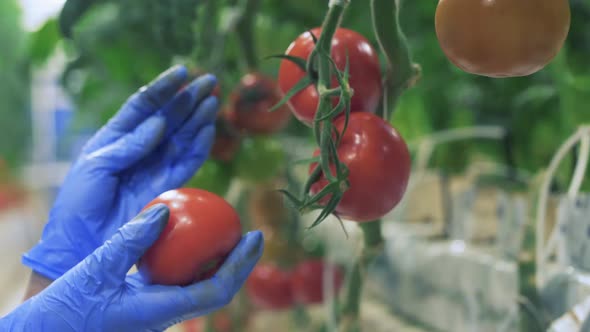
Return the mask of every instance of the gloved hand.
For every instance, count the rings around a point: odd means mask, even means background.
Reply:
[[[186,287],[151,285],[147,285],[138,274],[126,275],[129,270],[155,241],[167,223],[169,211],[165,205],[160,204],[148,209],[123,227],[108,241],[71,270],[55,281],[42,292],[30,299],[0,321],[0,330],[8,332],[103,331],[123,332],[130,331],[162,331],[179,322],[209,313],[229,303],[246,279],[260,257],[263,249],[262,233],[256,231],[245,235],[216,274],[212,278]]]
[[[217,99],[210,95],[216,83],[214,76],[206,75],[198,78],[179,93],[181,87],[187,79],[187,68],[177,66],[167,71],[152,83],[141,89],[129,99],[116,115],[89,141],[67,175],[51,211],[40,242],[23,256],[23,263],[47,278],[56,279],[77,264],[107,240],[126,222],[142,210],[144,206],[162,192],[182,186],[197,170],[207,158],[214,138],[214,122],[219,108]]]

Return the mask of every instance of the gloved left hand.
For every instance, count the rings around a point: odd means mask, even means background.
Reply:
[[[214,76],[206,75],[198,78],[180,92],[188,76],[186,68],[178,66],[171,69],[132,96],[121,109],[88,143],[66,177],[51,211],[40,242],[23,256],[23,263],[47,278],[56,279],[77,264],[107,240],[126,222],[142,210],[144,206],[162,192],[182,186],[198,169],[207,158],[214,138],[214,123],[218,109],[218,100],[210,94],[217,83]]]
[[[0,330],[8,332],[50,332],[111,331],[116,332],[135,331],[163,331],[169,327],[182,321],[205,315],[228,304],[243,284],[262,254],[263,244],[262,233],[256,231],[245,235],[218,271],[212,278],[186,287],[149,285],[144,282],[139,274],[127,275],[129,270],[155,241],[165,226],[168,219],[169,212],[165,205],[159,204],[147,210],[121,228],[111,239],[76,266],[54,282],[42,292],[30,299],[0,321]]]

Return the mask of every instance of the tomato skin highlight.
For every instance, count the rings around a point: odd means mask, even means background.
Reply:
[[[542,69],[554,58],[562,47],[568,35],[571,17],[568,0],[490,0],[486,1],[460,0],[439,0],[435,17],[435,27],[440,46],[449,60],[461,69],[469,73],[491,77],[514,77],[530,75]]]
[[[207,278],[213,275],[225,259],[240,241],[242,232],[239,216],[232,206],[219,196],[201,189],[189,188],[183,188],[165,192],[148,204],[145,208],[161,203],[167,205],[171,211],[168,223],[158,239],[147,251],[138,263],[138,270],[149,282],[155,284],[184,286]]]
[[[388,123],[374,114],[364,112],[350,113],[348,127],[337,149],[338,157],[349,169],[349,179],[350,186],[343,196],[335,211],[340,217],[357,222],[365,222],[377,220],[391,211],[401,200],[406,190],[409,179],[411,167],[411,159],[406,143],[397,131]],[[311,193],[316,194],[329,183],[322,174],[319,180],[314,183],[311,188]],[[342,132],[345,120],[343,115],[334,120],[334,125],[338,131]],[[310,164],[309,171],[310,175],[318,163]],[[315,157],[319,154],[319,149],[314,152]],[[335,171],[332,165],[332,173]]]
[[[325,268],[330,267],[334,269],[332,276],[334,294],[337,294],[343,284],[344,276],[343,270],[337,266],[332,266],[320,259],[315,259],[302,262],[293,270],[291,281],[291,285],[294,298],[296,302],[307,305],[314,304],[320,304],[324,302],[324,286],[323,282],[324,275],[329,272]]]
[[[244,75],[238,85],[231,94],[228,118],[235,128],[242,132],[253,135],[275,133],[286,127],[292,117],[288,107],[284,105],[272,112],[268,111],[281,100],[282,96],[277,84],[275,80],[260,73],[255,72]]]
[[[379,60],[376,52],[368,40],[357,32],[343,28],[338,28],[333,36],[331,54],[339,70],[344,70],[348,56],[350,77],[349,82],[350,86],[354,91],[351,101],[351,112],[374,112],[379,104],[382,93],[382,80]],[[312,125],[319,101],[318,89],[312,84],[292,97],[288,103],[295,117],[307,125]],[[279,71],[279,86],[285,94],[308,74],[289,60],[282,60]],[[287,55],[308,59],[315,46],[310,32],[305,32],[296,38],[290,45],[286,51]],[[315,28],[310,31],[319,38],[322,28]],[[338,87],[337,77],[332,77],[332,87]],[[339,99],[334,97],[333,106],[337,105]]]
[[[273,310],[283,310],[291,308],[294,304],[293,296],[290,285],[290,273],[282,270],[278,267],[272,264],[258,264],[254,269],[246,282],[246,291],[252,303],[260,309]]]

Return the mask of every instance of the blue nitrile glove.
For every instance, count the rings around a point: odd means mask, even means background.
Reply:
[[[129,99],[121,109],[87,144],[69,172],[57,197],[39,243],[23,256],[23,263],[45,277],[56,279],[77,264],[107,240],[126,222],[142,210],[144,206],[161,193],[181,186],[192,177],[208,156],[214,137],[214,122],[219,108],[217,99],[210,95],[216,83],[215,77],[208,75],[198,78],[183,90],[178,92],[188,77],[186,68],[178,66],[167,71],[152,83],[141,89]]]
[[[260,257],[263,249],[263,234],[257,231],[245,235],[216,274],[212,278],[186,287],[153,285],[146,284],[139,274],[126,275],[129,270],[158,237],[168,221],[168,209],[162,203],[147,210],[121,228],[111,239],[76,266],[54,282],[42,292],[25,302],[0,321],[0,330],[8,332],[29,332],[110,331],[114,332],[135,331],[163,331],[169,327],[182,321],[205,315],[228,304],[243,284]]]

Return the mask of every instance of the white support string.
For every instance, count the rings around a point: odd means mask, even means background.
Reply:
[[[545,269],[546,263],[550,256],[557,246],[557,235],[561,225],[557,224],[552,230],[546,245],[544,242],[546,214],[550,188],[559,166],[573,148],[580,142],[581,144],[581,153],[575,168],[575,173],[568,192],[568,198],[575,199],[582,183],[584,174],[587,167],[590,150],[590,126],[582,126],[560,147],[554,156],[545,174],[537,204],[536,215],[536,251],[535,255],[536,265],[536,279],[537,287],[541,287],[545,281]]]

